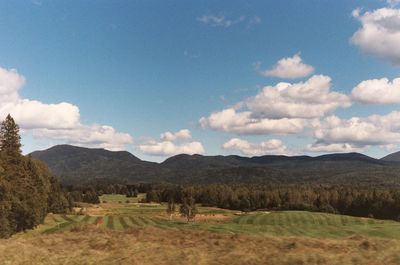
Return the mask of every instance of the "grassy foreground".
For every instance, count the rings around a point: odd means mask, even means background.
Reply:
[[[400,242],[396,240],[356,237],[341,239],[321,239],[302,237],[268,237],[256,235],[231,235],[214,233],[206,231],[185,231],[150,227],[131,229],[121,232],[104,229],[97,229],[91,226],[83,226],[68,232],[53,234],[42,234],[35,237],[20,237],[3,241],[0,245],[0,252],[2,264],[145,264],[279,264],[387,264],[400,264]]]
[[[329,214],[294,211],[278,212],[255,212],[243,215],[232,211],[215,208],[200,207],[196,222],[187,223],[177,215],[171,221],[165,212],[165,205],[155,204],[140,204],[138,200],[118,195],[104,195],[99,206],[85,205],[84,213],[80,215],[48,215],[44,224],[34,230],[16,235],[9,239],[0,241],[0,264],[189,264],[400,264],[400,223],[396,222]]]

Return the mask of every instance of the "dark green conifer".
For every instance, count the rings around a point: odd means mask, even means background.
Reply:
[[[17,156],[21,155],[21,144],[20,140],[21,140],[19,133],[19,127],[11,116],[12,115],[8,114],[5,120],[1,123],[0,130],[0,150],[10,156]]]

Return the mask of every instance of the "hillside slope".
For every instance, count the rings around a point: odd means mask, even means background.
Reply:
[[[97,181],[106,180],[114,180],[121,182],[132,180],[148,180],[157,175],[153,175],[156,171],[157,164],[141,160],[130,153],[125,151],[114,152],[103,149],[95,149],[85,148],[68,145],[57,145],[46,150],[40,151],[36,151],[30,154],[34,158],[44,161],[49,167],[53,173],[59,176],[64,183],[73,183],[88,180],[96,179]],[[143,179],[142,176],[146,176],[147,179]]]
[[[306,156],[263,156],[255,157],[225,156],[179,155],[171,157],[160,163],[147,162],[139,159],[128,152],[114,152],[101,149],[93,149],[64,145],[59,145],[46,150],[33,152],[32,156],[45,162],[56,175],[60,176],[63,183],[78,183],[94,181],[102,181],[124,183],[141,181],[146,182],[201,183],[227,183],[231,182],[254,183],[310,183],[314,182],[334,184],[343,183],[356,183],[398,185],[399,181],[400,164],[384,160],[379,160],[357,153],[333,154],[314,157]]]
[[[383,161],[396,162],[400,162],[400,152],[397,152],[390,154],[380,159]]]

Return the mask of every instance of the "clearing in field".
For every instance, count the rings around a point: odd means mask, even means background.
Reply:
[[[166,213],[166,204],[146,204],[128,200],[122,195],[104,195],[100,205],[82,205],[89,210],[83,215],[61,215],[49,214],[44,224],[34,230],[16,235],[10,239],[3,240],[0,245],[0,254],[5,264],[40,264],[44,262],[52,264],[174,264],[181,260],[188,264],[384,264],[400,264],[400,223],[393,221],[387,221],[330,214],[296,211],[238,213],[234,211],[199,206],[199,217],[193,222],[188,222],[176,215],[172,221]]]

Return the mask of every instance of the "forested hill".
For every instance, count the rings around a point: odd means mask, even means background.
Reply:
[[[394,162],[399,162],[400,164],[400,152],[395,152],[397,153],[393,153],[386,156],[381,159],[381,160],[385,161]]]
[[[349,183],[383,185],[400,185],[400,162],[375,159],[359,153],[333,154],[314,157],[306,156],[261,156],[257,157],[225,156],[179,155],[171,157],[161,163],[154,163],[141,160],[128,152],[114,152],[101,149],[92,149],[66,145],[59,145],[46,150],[33,152],[32,156],[45,162],[55,175],[60,176],[62,181],[67,184],[85,183],[94,181],[120,183],[147,182],[198,183],[230,183],[234,182],[249,183],[310,183],[343,184]]]
[[[158,164],[141,160],[130,153],[125,151],[114,152],[103,149],[93,149],[67,145],[57,145],[43,151],[35,151],[29,155],[44,162],[48,165],[51,171],[55,174],[60,177],[63,183],[84,183],[88,180],[109,180],[123,182],[141,180],[147,180],[151,181],[154,177],[158,176],[155,171]]]

